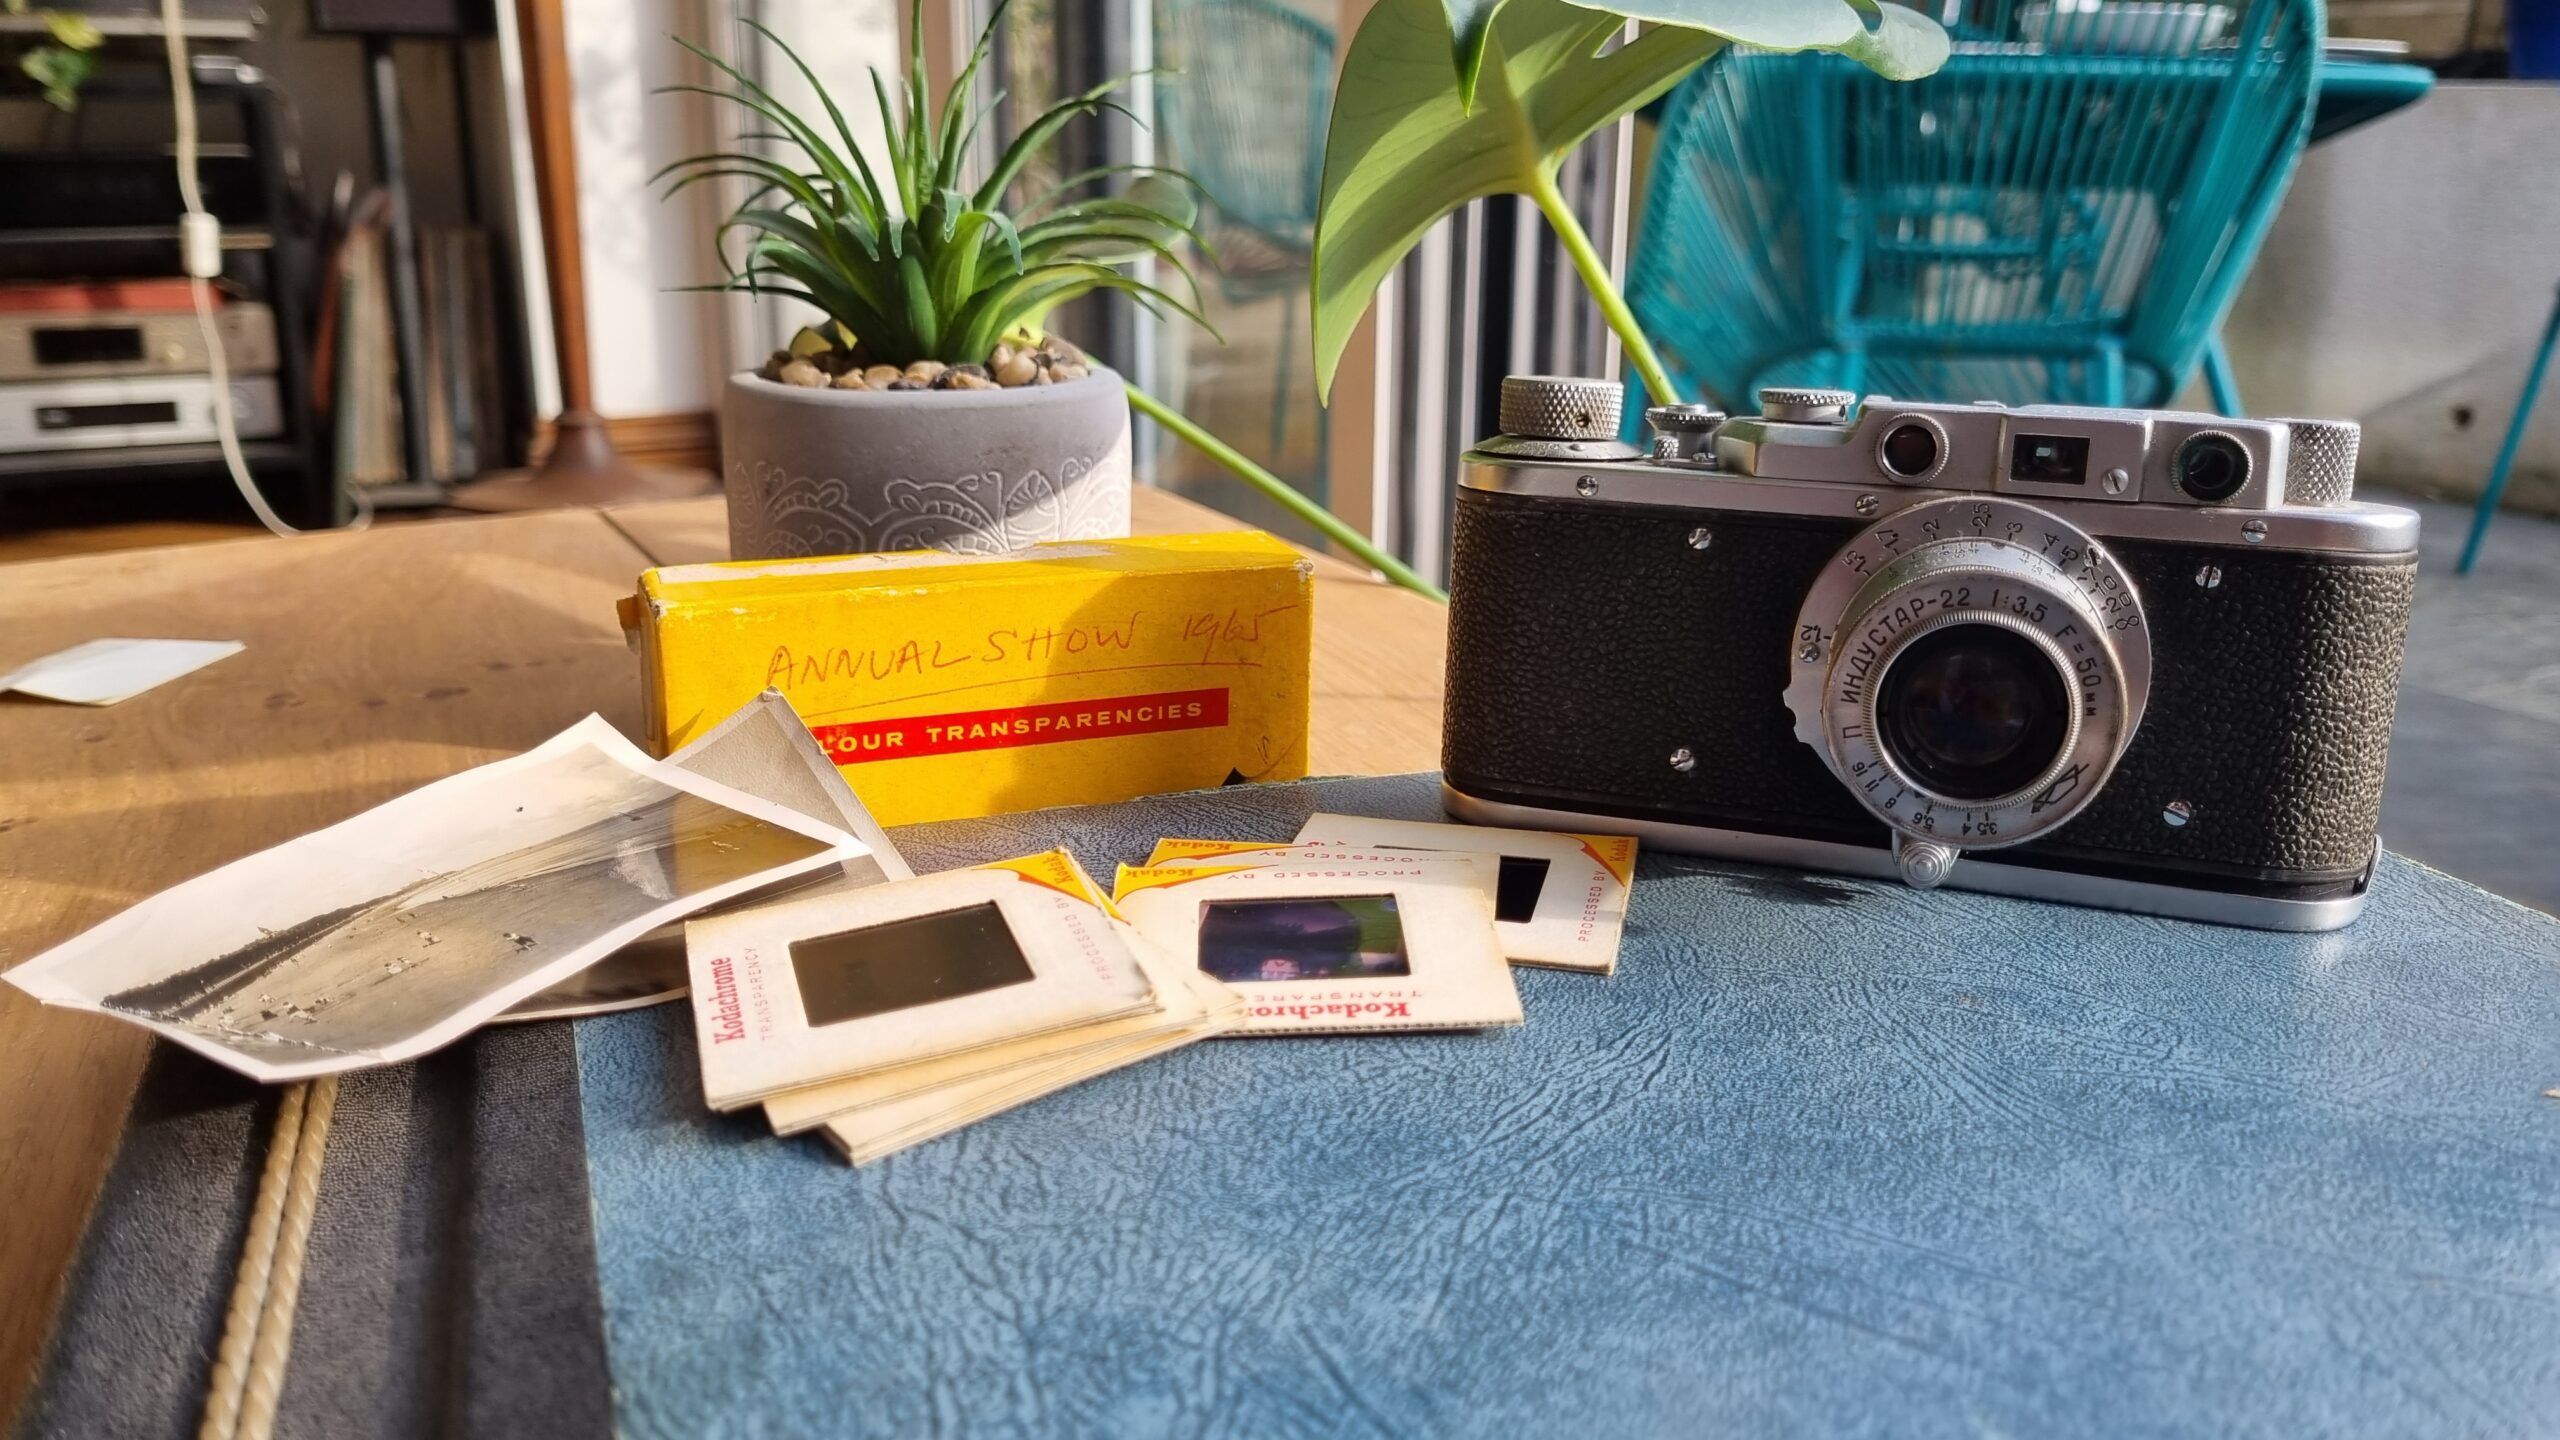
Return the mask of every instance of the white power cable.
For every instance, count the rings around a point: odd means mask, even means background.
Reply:
[[[183,213],[180,224],[182,261],[208,362],[214,418],[220,449],[231,479],[260,522],[279,537],[310,533],[292,526],[275,513],[252,478],[240,445],[229,380],[228,359],[215,319],[210,281],[222,273],[220,222],[203,205],[200,181],[198,127],[194,90],[184,34],[182,0],[160,0],[175,113],[176,162]],[[373,508],[369,498],[355,487],[347,488],[357,513],[349,529],[365,529],[371,522]],[[339,344],[347,343],[342,329]]]

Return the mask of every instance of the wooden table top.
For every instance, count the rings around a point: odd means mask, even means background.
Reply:
[[[240,639],[246,652],[118,706],[96,709],[0,698],[0,969],[12,966],[175,882],[349,816],[435,778],[529,748],[592,711],[637,736],[641,686],[613,609],[644,567],[726,558],[725,511],[718,499],[420,523],[286,541],[268,538],[0,565],[0,671],[82,641],[106,636]],[[149,1045],[147,1032],[93,1015],[44,1009],[12,987],[0,987],[0,1193],[11,1197],[10,1224],[0,1228],[0,1418],[16,1412]],[[1319,556],[1311,752],[1312,772],[1388,774],[1436,768],[1445,644],[1444,612],[1339,561]],[[1139,489],[1134,510],[1141,534],[1245,527],[1167,492]]]

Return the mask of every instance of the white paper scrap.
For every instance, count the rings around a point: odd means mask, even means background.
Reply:
[[[0,678],[0,688],[65,703],[95,706],[113,705],[244,650],[242,641],[105,638],[91,641],[37,659]]]

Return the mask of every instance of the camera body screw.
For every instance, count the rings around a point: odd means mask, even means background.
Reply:
[[[1675,771],[1686,774],[1695,770],[1697,761],[1693,751],[1686,747],[1674,749],[1669,758],[1669,764]]]
[[[1576,489],[1578,494],[1584,497],[1589,497],[1595,494],[1598,488],[1598,482],[1591,476],[1585,475],[1578,478],[1576,482]]]
[[[1880,500],[1873,494],[1862,494],[1855,499],[1854,506],[1857,514],[1863,517],[1874,515],[1880,507]]]
[[[2264,519],[2251,519],[2242,526],[2242,534],[2245,542],[2253,545],[2261,543],[2267,538],[2268,527]]]
[[[2209,590],[2217,588],[2222,583],[2223,573],[2218,566],[2208,564],[2203,566],[2196,572],[2195,583],[2201,588]]]
[[[2131,476],[2125,469],[2118,467],[2107,470],[2101,478],[2102,489],[2109,495],[2121,495],[2130,487]]]
[[[2171,828],[2181,828],[2188,824],[2194,815],[2194,808],[2190,803],[2183,800],[2172,800],[2164,809],[2162,816],[2164,824]]]
[[[1704,551],[1710,547],[1712,540],[1712,531],[1704,526],[1692,530],[1687,537],[1688,546],[1694,550]]]

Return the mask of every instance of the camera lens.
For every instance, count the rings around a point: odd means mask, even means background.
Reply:
[[[1930,475],[1939,463],[1941,448],[1938,438],[1928,427],[1916,422],[1906,422],[1891,429],[1881,442],[1880,453],[1884,466],[1895,477],[1906,480],[1916,480]]]
[[[2250,458],[2237,439],[2214,431],[2190,436],[2178,449],[2173,462],[2175,483],[2191,498],[2204,503],[2219,503],[2240,492],[2250,476]]]
[[[1876,695],[1877,738],[1897,765],[1919,786],[1954,801],[1982,801],[2010,794],[2033,782],[2055,759],[2069,739],[2070,692],[2051,658],[2026,636],[2002,626],[1965,622],[1930,631],[1907,645],[1891,662]]]

